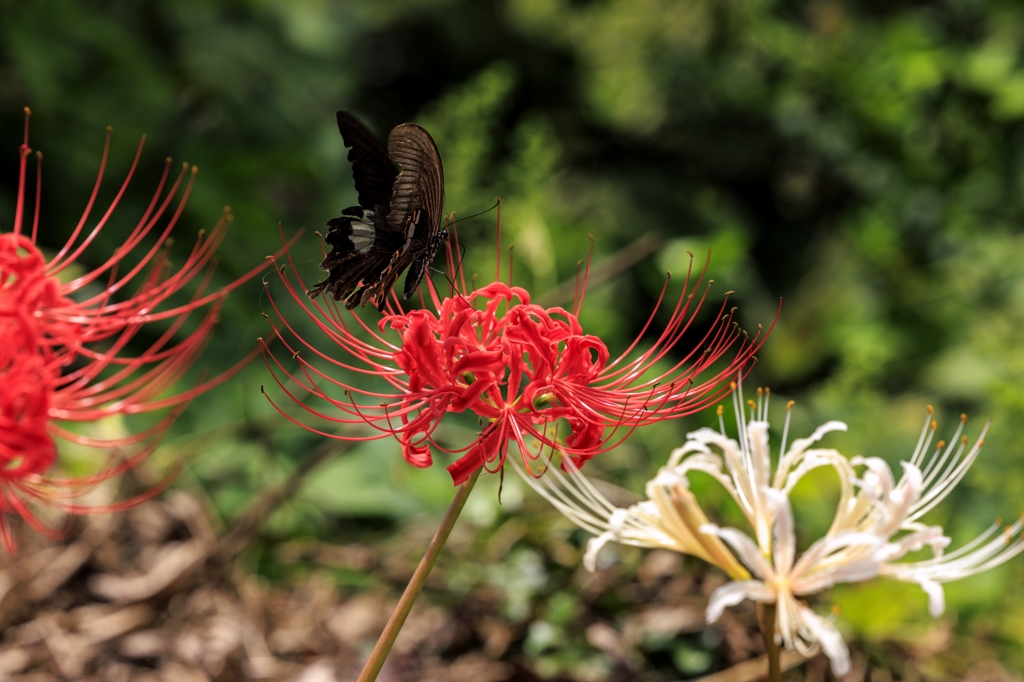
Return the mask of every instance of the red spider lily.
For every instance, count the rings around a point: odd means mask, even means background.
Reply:
[[[45,355],[28,348],[14,337],[19,332],[6,325],[0,328],[0,376],[3,380],[3,387],[0,391],[0,460],[4,465],[0,472],[0,478],[17,478],[25,474],[41,473],[50,467],[56,458],[56,449],[48,430],[50,399],[53,380],[56,375],[55,368]]]
[[[578,465],[618,445],[638,426],[694,413],[720,400],[738,374],[742,375],[765,337],[749,339],[734,323],[727,296],[714,323],[683,358],[669,360],[669,354],[692,327],[709,290],[699,291],[705,272],[693,278],[688,270],[684,289],[657,340],[643,352],[637,350],[652,325],[667,288],[667,279],[657,306],[635,341],[614,361],[602,339],[584,333],[578,318],[589,273],[589,263],[571,310],[534,304],[527,290],[499,280],[464,295],[454,291],[444,299],[428,278],[429,308],[406,311],[392,294],[375,331],[353,311],[342,311],[332,300],[308,300],[302,293],[308,288],[291,266],[291,273],[274,263],[285,289],[316,326],[342,353],[322,351],[301,336],[283,316],[268,288],[271,304],[280,321],[273,329],[299,365],[300,372],[291,371],[264,345],[264,355],[277,384],[309,415],[333,425],[368,424],[379,433],[366,436],[339,435],[300,422],[275,405],[287,418],[318,434],[345,440],[365,440],[393,436],[400,442],[405,460],[419,468],[432,464],[431,448],[460,456],[448,469],[457,485],[482,466],[493,473],[502,467],[510,445],[515,441],[524,459],[535,460],[548,448],[564,452]],[[433,435],[446,412],[476,413],[483,427],[475,439],[457,449],[447,449]],[[380,394],[334,378],[305,358],[307,351],[328,365],[384,379],[395,391]],[[452,244],[447,249],[448,279],[466,291],[464,272],[454,262]],[[308,405],[288,386],[292,381],[304,392],[326,403],[326,410]],[[697,379],[738,344],[734,356],[700,384]],[[357,394],[373,400],[360,405]],[[559,439],[560,424],[569,430]]]
[[[180,268],[171,267],[167,245],[192,189],[196,169],[185,166],[169,184],[171,162],[169,158],[149,206],[118,249],[96,268],[65,282],[59,277],[83,254],[112,216],[138,165],[145,138],[119,191],[91,229],[85,229],[97,201],[110,146],[109,127],[96,183],[82,216],[65,245],[49,261],[38,248],[42,155],[37,153],[35,208],[30,235],[25,228],[29,112],[26,108],[25,138],[20,150],[20,173],[13,230],[0,233],[0,468],[0,533],[9,550],[13,544],[4,514],[17,513],[39,531],[53,534],[28,508],[22,498],[45,501],[67,512],[107,512],[133,505],[159,492],[160,487],[131,500],[101,507],[85,507],[69,502],[86,488],[125,472],[154,450],[164,432],[191,399],[234,375],[251,356],[221,375],[175,394],[174,387],[205,347],[226,294],[265,268],[265,263],[225,287],[208,293],[213,273],[213,257],[232,219],[227,209],[209,235],[202,234]],[[92,476],[70,479],[45,478],[57,455],[54,436],[88,447],[115,451],[119,462]],[[90,422],[111,416],[145,413],[163,411],[156,423],[139,432],[117,438],[94,438],[70,431],[54,421]],[[128,352],[129,345],[151,322],[165,322],[141,352]],[[181,300],[181,291],[199,276],[192,298]],[[127,256],[139,251],[129,264]]]

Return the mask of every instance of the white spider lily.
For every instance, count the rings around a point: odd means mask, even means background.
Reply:
[[[838,676],[847,673],[850,663],[847,647],[831,620],[819,616],[797,598],[819,593],[840,582],[856,582],[882,576],[920,585],[928,595],[930,612],[937,617],[944,609],[943,583],[979,573],[1001,564],[1024,551],[1021,520],[1000,531],[999,520],[976,539],[953,552],[944,552],[950,542],[941,527],[925,525],[919,520],[949,494],[978,456],[988,424],[973,447],[962,433],[966,416],[950,443],[931,444],[936,429],[931,406],[916,448],[897,482],[888,464],[876,457],[846,457],[835,449],[811,447],[830,431],[846,430],[846,425],[832,420],[786,448],[791,414],[789,405],[777,462],[773,471],[768,436],[768,393],[758,390],[758,402],[750,401],[750,422],[745,420],[741,388],[733,393],[740,439],[727,438],[719,407],[721,432],[706,428],[690,433],[684,446],[674,451],[665,467],[646,485],[647,500],[623,509],[614,505],[567,460],[562,471],[553,466],[539,479],[517,466],[518,474],[571,520],[596,536],[589,541],[583,564],[594,571],[599,550],[610,541],[642,547],[665,548],[696,556],[723,569],[734,580],[713,593],[707,611],[707,622],[715,622],[726,607],[748,600],[777,604],[776,635],[786,647],[810,655],[821,647]],[[796,534],[788,494],[806,473],[821,466],[831,466],[839,476],[840,491],[834,519],[827,533],[796,558]],[[712,525],[689,488],[689,473],[702,472],[718,481],[742,509],[752,533]],[[932,558],[909,562],[899,560],[928,548]]]
[[[762,499],[770,508],[775,518],[774,535],[770,555],[765,555],[757,544],[742,532],[731,528],[722,529],[710,524],[703,528],[704,532],[716,535],[729,544],[754,575],[754,580],[730,582],[716,590],[710,598],[705,617],[709,623],[716,622],[726,607],[735,605],[747,599],[764,603],[776,603],[776,633],[787,649],[796,650],[808,657],[816,653],[819,646],[830,659],[833,671],[838,676],[846,675],[850,670],[849,652],[839,632],[829,619],[819,616],[796,597],[815,594],[839,582],[855,582],[869,579],[878,575],[879,563],[871,557],[885,542],[882,538],[872,533],[843,532],[818,540],[796,561],[796,539],[793,517],[788,497],[785,493],[767,487],[762,490]],[[835,561],[836,557],[849,549],[863,557],[852,561]]]
[[[727,543],[751,571],[755,579],[727,583],[712,594],[705,614],[708,623],[716,622],[725,608],[747,600],[777,604],[777,635],[786,647],[808,655],[813,654],[818,646],[829,657],[834,674],[841,677],[850,671],[850,659],[847,647],[831,621],[816,614],[796,597],[816,594],[840,582],[860,582],[880,575],[921,585],[928,595],[932,615],[936,617],[945,609],[941,583],[969,576],[999,565],[1024,550],[1024,545],[1018,536],[1024,524],[1019,520],[997,535],[998,522],[969,544],[944,556],[941,551],[949,542],[939,526],[924,527],[896,538],[875,530],[842,530],[830,533],[813,544],[797,560],[794,522],[789,499],[785,493],[765,487],[763,493],[775,516],[771,553],[765,556],[754,541],[739,530],[708,525],[701,529],[717,536]],[[897,518],[916,494],[894,495],[880,503],[878,516]],[[895,563],[909,553],[925,548],[931,547],[935,557],[924,561]],[[916,492],[913,484],[920,481],[920,472],[912,465],[904,464],[911,484],[896,487]]]

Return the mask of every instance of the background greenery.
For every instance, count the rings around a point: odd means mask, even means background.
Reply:
[[[218,276],[239,275],[278,247],[277,228],[316,230],[355,198],[334,118],[335,109],[350,109],[380,133],[411,119],[430,129],[444,158],[448,209],[469,216],[503,198],[503,229],[516,246],[516,281],[539,293],[572,278],[594,235],[596,259],[616,253],[644,233],[658,234],[665,246],[627,273],[589,291],[583,324],[616,351],[624,348],[653,305],[665,271],[685,268],[685,250],[711,251],[716,290],[734,289],[744,326],[770,322],[780,296],[784,310],[755,371],[756,384],[771,385],[777,412],[792,397],[798,433],[830,418],[848,422],[850,431],[829,440],[849,454],[881,455],[894,464],[910,454],[929,402],[937,407],[941,436],[967,411],[971,438],[992,418],[982,459],[934,518],[961,539],[1018,510],[1024,497],[1024,352],[1020,349],[1024,322],[1024,62],[1024,5],[1008,0],[813,0],[410,0],[60,3],[0,1],[0,216],[12,216],[23,105],[33,107],[32,146],[45,151],[42,243],[52,250],[71,232],[89,195],[107,124],[115,130],[109,177],[101,196],[112,198],[142,133],[148,134],[142,169],[110,228],[82,261],[99,263],[139,213],[168,154],[202,169],[178,234],[179,253],[230,204],[236,217]],[[581,679],[612,666],[574,627],[574,594],[567,586],[585,536],[572,533],[540,503],[509,479],[499,506],[493,479],[473,495],[466,521],[491,551],[482,563],[447,571],[451,596],[491,585],[520,634],[510,653],[536,674]],[[296,500],[271,517],[248,565],[273,580],[300,580],[313,568],[276,550],[295,540],[384,543],[400,529],[432,522],[451,496],[450,480],[440,465],[424,472],[405,465],[391,440],[365,445],[318,470]],[[259,391],[267,371],[257,362],[237,380],[200,400],[180,419],[160,462],[188,456],[191,466],[178,485],[204,488],[226,524],[263,487],[283,479],[318,443],[274,416]],[[1018,563],[950,587],[947,616],[963,656],[931,658],[924,676],[959,679],[975,657],[995,657],[1010,669],[1024,667],[1024,570]],[[899,677],[909,674],[890,644],[913,642],[932,628],[920,590],[881,582],[832,592],[822,603],[842,605],[840,622],[873,667]],[[713,419],[704,414],[636,433],[626,446],[592,463],[591,473],[636,491],[688,431]],[[266,332],[260,283],[233,294],[203,364],[212,371],[227,366]],[[639,668],[667,679],[701,675],[723,666],[713,636],[643,645]],[[493,267],[494,219],[490,213],[462,224],[469,270],[486,273]],[[832,481],[798,490],[810,542],[834,500]],[[316,279],[316,239],[308,233],[293,251],[307,277]],[[338,571],[336,582],[353,593],[379,585],[373,574]],[[641,554],[622,550],[623,564],[636,566]],[[569,543],[545,540],[553,526]]]

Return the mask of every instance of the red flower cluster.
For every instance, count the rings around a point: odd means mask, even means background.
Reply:
[[[432,307],[406,311],[392,294],[375,332],[353,311],[342,311],[332,300],[310,301],[302,293],[308,288],[301,278],[276,267],[286,290],[325,336],[352,360],[341,360],[304,339],[282,315],[268,289],[271,303],[281,322],[273,328],[301,370],[292,372],[264,345],[264,354],[277,384],[311,416],[336,425],[368,424],[380,433],[368,436],[332,433],[304,423],[274,404],[289,419],[318,434],[345,440],[364,440],[392,436],[399,441],[406,462],[424,468],[432,463],[431,449],[461,456],[447,468],[458,485],[481,466],[492,472],[500,469],[513,441],[526,460],[537,460],[545,450],[559,449],[578,465],[620,444],[637,426],[694,413],[720,400],[763,342],[762,334],[749,340],[733,322],[727,295],[717,318],[693,350],[670,360],[669,354],[691,328],[709,290],[699,291],[704,271],[693,280],[689,271],[683,292],[657,340],[645,352],[636,350],[652,325],[662,298],[635,341],[614,361],[602,339],[584,333],[578,317],[586,285],[586,273],[572,310],[533,304],[527,290],[497,281],[464,295],[455,291],[443,299],[428,278],[427,284]],[[433,435],[445,413],[466,411],[476,414],[483,428],[474,440],[456,449],[444,448]],[[331,376],[303,357],[306,350],[334,367],[382,377],[395,389],[390,393],[369,392]],[[451,244],[447,250],[448,279],[467,291],[461,265],[455,266]],[[293,382],[306,393],[326,402],[332,413],[308,405],[288,387]],[[735,355],[701,383],[696,382],[738,343]],[[355,402],[354,395],[369,397],[368,405]],[[396,341],[388,341],[388,329],[396,333]]]
[[[109,151],[109,128],[98,177],[83,215],[65,245],[48,261],[36,244],[39,228],[42,155],[37,153],[35,210],[30,235],[26,234],[25,211],[29,113],[26,108],[25,138],[20,150],[20,172],[13,231],[0,233],[0,534],[9,550],[14,544],[4,514],[17,513],[40,532],[54,534],[35,517],[22,498],[45,501],[69,512],[112,511],[143,499],[88,509],[69,502],[84,488],[117,475],[138,463],[155,448],[161,435],[189,400],[231,376],[243,363],[216,378],[175,394],[172,390],[203,349],[227,293],[257,273],[263,265],[224,288],[207,293],[213,272],[211,260],[232,219],[227,209],[209,236],[201,236],[180,268],[171,268],[166,247],[191,190],[196,170],[185,165],[168,187],[171,163],[169,158],[150,204],[120,247],[97,267],[67,282],[60,277],[77,260],[108,222],[137,168],[144,141],[140,143],[133,164],[114,199],[89,231],[85,230],[97,199]],[[75,479],[44,478],[58,456],[54,436],[89,447],[111,450],[118,461],[96,475]],[[158,411],[167,410],[157,423],[136,434],[101,440],[70,431],[54,421],[89,422],[110,416]],[[163,320],[162,328],[140,353],[128,351],[146,325]],[[198,276],[202,275],[191,299],[167,304]],[[130,263],[126,258],[140,250]]]

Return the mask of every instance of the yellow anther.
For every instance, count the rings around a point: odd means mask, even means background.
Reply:
[[[763,397],[764,393],[764,391],[762,387],[758,387],[757,390],[757,394],[759,397]]]
[[[941,450],[946,444],[945,440],[941,440],[936,443],[936,450]]]
[[[756,403],[752,400],[748,400],[747,402],[748,406],[752,409],[755,409],[756,407]]]
[[[734,391],[737,387],[737,385],[735,381],[731,381],[733,382],[730,382],[730,389]]]
[[[720,404],[721,405],[718,405],[716,410],[717,414],[717,416],[721,417],[723,415],[724,411],[724,406]]]
[[[962,423],[965,424],[966,424],[967,420],[967,415],[964,413],[962,413],[960,417]]]
[[[1001,517],[997,516],[995,519],[994,523],[999,526],[1003,526],[1003,521]]]
[[[547,393],[536,396],[533,402],[533,407],[536,409],[543,409],[549,407],[554,403],[556,396],[552,393]],[[465,377],[469,373],[464,373],[464,378],[466,378],[469,383],[475,382],[475,377]]]
[[[795,404],[795,400],[789,400],[786,406],[787,411],[792,409],[792,408]]]
[[[967,446],[969,441],[967,436],[963,435],[965,436],[961,436],[961,441],[964,446]]]
[[[930,426],[933,431],[937,429],[937,423],[935,420],[931,420],[930,425]]]
[[[766,397],[770,397],[770,388],[766,387],[765,389],[765,393]]]
[[[927,410],[930,415],[933,415],[934,413],[934,409],[932,405],[927,405]]]

